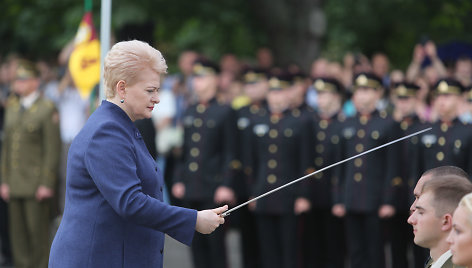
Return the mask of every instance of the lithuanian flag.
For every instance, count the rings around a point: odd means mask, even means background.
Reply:
[[[74,43],[74,49],[69,60],[69,70],[76,86],[82,98],[85,99],[89,98],[91,92],[100,80],[100,44],[95,30],[93,25],[92,14],[89,10],[83,17],[76,35]]]

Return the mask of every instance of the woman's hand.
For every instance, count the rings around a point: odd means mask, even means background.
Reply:
[[[332,208],[332,214],[337,217],[341,218],[345,216],[346,212],[345,206],[342,204],[335,204]]]
[[[197,219],[195,229],[198,232],[204,234],[209,234],[211,233],[222,224],[225,222],[224,218],[219,215],[229,209],[227,205],[221,207],[209,210],[198,211],[197,215]]]
[[[9,185],[5,184],[1,184],[0,187],[0,197],[6,202],[10,201],[9,200]]]

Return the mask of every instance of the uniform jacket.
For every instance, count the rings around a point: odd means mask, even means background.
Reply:
[[[337,167],[337,171],[339,180],[334,197],[336,203],[345,204],[347,211],[362,213],[369,213],[376,212],[379,207],[384,204],[393,205],[394,193],[394,185],[400,182],[399,172],[396,159],[399,148],[398,144],[394,144],[389,146],[347,162]],[[368,116],[357,115],[354,117],[347,119],[341,132],[340,143],[341,155],[340,159],[345,159],[360,153],[381,145],[400,137],[398,124],[389,117],[383,112],[376,111]]]
[[[233,187],[234,183],[236,156],[235,157],[236,139],[236,117],[235,112],[230,106],[219,103],[215,98],[204,104],[196,104],[189,107],[186,112],[183,118],[184,130],[184,141],[182,155],[174,175],[174,182],[181,182],[185,184],[186,188],[184,200],[189,201],[213,201],[214,193],[217,187],[222,186]]]
[[[68,157],[65,208],[63,218],[52,245],[49,263],[49,268],[120,267],[162,267],[164,242],[164,232],[188,246],[192,242],[196,220],[197,211],[171,206],[163,203],[163,179],[161,174],[145,145],[139,132],[125,112],[113,103],[103,101],[101,106],[95,111],[72,143]]]
[[[416,140],[418,152],[416,156],[416,173],[418,177],[424,172],[432,168],[440,166],[449,165],[457,166],[465,170],[468,174],[472,174],[472,125],[463,123],[457,118],[449,124],[439,121],[429,125],[433,129],[424,133]]]
[[[251,158],[253,170],[251,174],[253,183],[250,189],[251,196],[255,197],[285,184],[304,175],[309,165],[309,151],[308,140],[312,138],[310,134],[310,123],[307,121],[303,121],[303,116],[295,117],[290,114],[290,111],[286,111],[283,115],[274,115],[268,114],[264,117],[260,117],[251,127],[252,131],[250,148],[251,152]],[[293,214],[294,204],[295,199],[301,196],[301,184],[298,183],[258,200],[256,204],[256,213],[264,214],[281,215]]]
[[[41,185],[54,189],[57,179],[58,168],[61,142],[59,130],[59,117],[53,103],[40,97],[27,110],[21,107],[19,100],[16,96],[11,96],[8,101],[5,117],[4,137],[1,157],[2,169],[2,182],[9,185],[11,197],[34,197],[37,189]]]

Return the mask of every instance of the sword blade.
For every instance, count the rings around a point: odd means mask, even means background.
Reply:
[[[430,127],[397,139],[363,152],[345,159],[330,165],[311,173],[297,179],[289,182],[285,184],[267,192],[247,201],[220,214],[221,217],[226,217],[232,212],[246,205],[266,196],[298,182],[323,171],[341,164],[356,158],[372,152],[409,138],[420,134],[427,131],[433,129]]]

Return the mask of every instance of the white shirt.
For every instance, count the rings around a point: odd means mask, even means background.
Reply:
[[[444,264],[452,255],[451,251],[449,250],[447,251],[439,257],[437,261],[436,261],[432,264],[431,268],[441,268]]]
[[[28,110],[39,97],[39,92],[37,91],[35,91],[33,92],[27,96],[20,98],[20,102],[22,106],[23,107]]]

